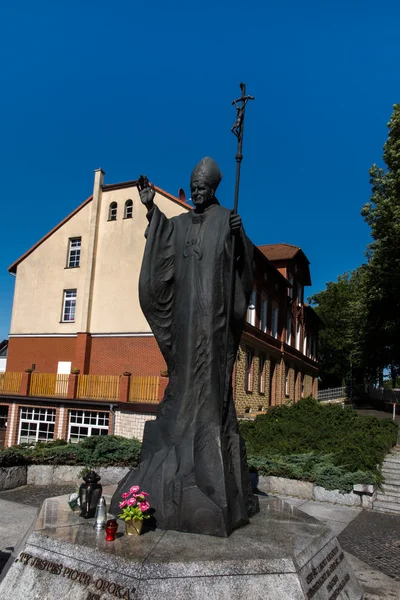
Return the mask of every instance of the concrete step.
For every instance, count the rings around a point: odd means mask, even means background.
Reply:
[[[397,496],[400,498],[400,485],[383,484],[382,487],[382,493],[390,495]]]
[[[400,471],[400,463],[389,462],[385,460],[384,460],[382,464],[382,468],[390,469],[391,470],[396,471]]]
[[[386,459],[385,459],[382,464],[382,468],[387,468],[400,471],[400,461],[398,462],[394,461],[390,461]]]
[[[394,454],[390,454],[385,456],[384,462],[389,462],[391,463],[400,465],[400,454],[396,454],[398,453]]]
[[[373,504],[373,510],[375,511],[382,512],[386,512],[400,515],[400,505],[388,502],[376,501]]]
[[[386,470],[387,469],[382,469],[381,472],[385,481],[386,484],[390,483],[395,485],[399,485],[400,483],[400,473],[398,473]]]
[[[377,494],[376,501],[384,502],[388,503],[398,504],[400,510],[400,493],[399,495],[395,495],[387,493],[382,493],[378,492]]]

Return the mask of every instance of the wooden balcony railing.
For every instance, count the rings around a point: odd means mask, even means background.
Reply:
[[[133,376],[130,378],[129,397],[129,402],[158,403],[159,399],[158,395],[159,391],[159,376]]]
[[[10,372],[0,373],[0,394],[14,394],[24,396],[77,398],[81,399],[141,403],[158,404],[169,380],[158,376],[132,376],[127,372],[120,376],[108,375],[83,375],[79,374],[63,375],[52,373],[40,373],[27,371],[18,373]]]
[[[67,397],[68,381],[69,376],[64,374],[44,373],[35,373],[33,372],[30,379],[29,396],[47,396],[51,397],[60,396]]]
[[[119,386],[120,380],[119,376],[103,375],[79,375],[78,379],[77,398],[94,399],[98,399],[119,400]]]
[[[20,386],[21,386],[22,374],[21,372],[6,372],[4,373],[0,373],[0,394],[19,394]]]

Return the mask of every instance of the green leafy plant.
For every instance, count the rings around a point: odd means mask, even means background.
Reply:
[[[146,499],[150,494],[140,490],[139,486],[132,486],[129,492],[122,494],[122,500],[119,505],[122,511],[118,516],[121,519],[127,521],[135,519],[137,520],[141,520],[150,518],[149,509],[150,509],[150,505]]]
[[[310,396],[291,406],[276,407],[252,421],[241,421],[239,425],[240,431],[246,442],[249,466],[263,475],[270,475],[310,481],[329,489],[351,490],[354,483],[365,483],[378,484],[383,480],[378,468],[385,456],[396,442],[398,428],[390,419],[380,419],[358,415],[353,409],[334,405],[321,405]]]
[[[101,466],[124,466],[135,467],[139,464],[141,447],[140,441],[134,438],[130,439],[118,436],[92,436],[76,444],[68,443],[63,440],[55,440],[50,442],[33,445],[18,445],[0,451],[0,467],[5,467],[28,464],[75,465],[89,465],[94,468]]]

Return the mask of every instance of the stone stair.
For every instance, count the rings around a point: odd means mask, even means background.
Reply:
[[[377,493],[376,499],[373,504],[373,510],[376,511],[390,513],[400,515],[400,446],[396,446],[391,453],[386,456],[382,464],[381,472],[384,478],[384,483],[381,490]]]

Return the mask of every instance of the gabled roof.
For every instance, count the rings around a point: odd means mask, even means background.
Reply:
[[[44,236],[26,252],[11,265],[8,270],[10,274],[16,274],[18,265],[34,251],[38,247],[75,215],[93,199],[92,195],[88,198],[50,231]],[[134,180],[115,184],[104,185],[102,188],[103,191],[109,191],[115,189],[120,189],[137,186],[138,180]],[[175,202],[188,209],[193,209],[190,205],[168,193],[157,186],[154,186],[155,191]]]
[[[308,263],[309,263],[308,259],[305,256],[301,248],[296,246],[285,243],[280,243],[278,244],[270,244],[258,246],[261,251],[268,259],[272,261],[285,260],[290,260],[294,258],[298,253],[298,252],[302,252]]]
[[[303,285],[311,285],[311,279],[309,266],[310,262],[300,247],[284,243],[280,243],[278,244],[270,244],[258,246],[259,250],[277,267],[285,267],[284,263],[296,259],[302,266],[304,277]]]
[[[285,286],[289,288],[293,287],[292,285],[268,258],[260,251],[259,247],[255,246],[254,247],[255,253],[257,253],[261,258],[261,259],[265,265],[266,263],[270,269],[274,272],[276,276]]]

